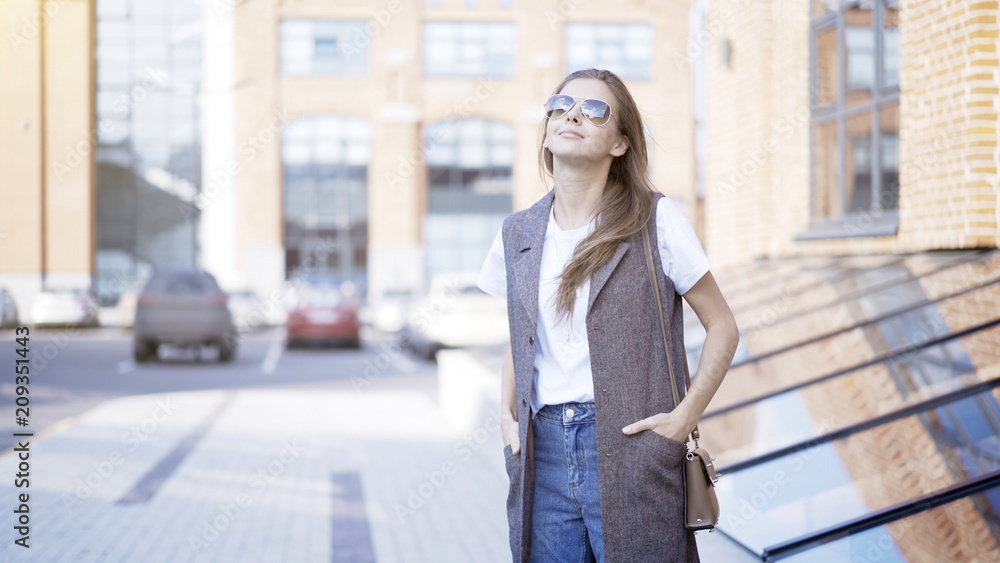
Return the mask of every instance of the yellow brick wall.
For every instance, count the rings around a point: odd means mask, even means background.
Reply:
[[[704,243],[714,266],[731,265],[758,258],[816,254],[858,254],[919,251],[928,249],[1000,246],[1000,199],[998,121],[1000,79],[997,2],[909,0],[900,7],[900,221],[897,236],[794,241],[795,236],[810,228],[809,74],[809,3],[796,0],[710,0],[706,23],[711,35],[707,65],[708,101]],[[726,66],[721,55],[725,41],[731,44],[731,65]],[[866,219],[852,221],[861,226]]]
[[[96,235],[94,222],[96,199],[92,153],[96,146],[96,125],[94,115],[94,71],[92,63],[94,23],[94,0],[63,0],[59,2],[36,0],[0,0],[0,29],[5,44],[0,55],[0,168],[4,175],[0,187],[0,286],[9,286],[23,303],[27,298],[29,285],[37,291],[44,271],[46,283],[53,286],[85,286],[92,272]]]

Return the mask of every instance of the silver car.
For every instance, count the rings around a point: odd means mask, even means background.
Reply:
[[[133,325],[134,357],[137,362],[156,360],[159,344],[167,344],[186,347],[213,345],[217,347],[220,361],[227,362],[232,360],[236,350],[236,333],[231,314],[227,305],[227,297],[211,274],[199,269],[159,269],[154,271],[140,293],[136,305],[136,311]]]

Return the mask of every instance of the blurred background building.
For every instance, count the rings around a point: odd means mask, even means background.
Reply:
[[[615,69],[629,84],[647,120],[653,181],[693,214],[695,209],[691,77],[669,54],[684,52],[688,41],[688,2],[599,3],[564,1],[311,2],[158,0],[12,1],[3,3],[5,28],[21,39],[0,57],[5,76],[16,77],[4,91],[3,165],[18,179],[2,188],[0,278],[24,302],[45,286],[89,287],[105,306],[112,304],[136,276],[156,265],[203,265],[228,289],[249,288],[264,296],[298,269],[329,273],[354,282],[369,301],[387,292],[420,292],[434,273],[478,269],[504,216],[531,203],[547,190],[538,174],[537,147],[542,103],[566,73],[582,67]]]
[[[150,266],[203,266],[227,288],[267,294],[301,272],[350,279],[370,306],[389,296],[417,296],[436,273],[478,270],[503,217],[534,202],[548,190],[538,173],[537,147],[542,103],[566,74],[582,67],[610,68],[624,77],[644,114],[653,184],[680,203],[694,223],[743,332],[737,358],[701,423],[705,443],[719,459],[724,520],[718,528],[753,557],[807,561],[994,561],[1000,558],[1000,91],[1000,10],[996,2],[912,0],[701,0],[598,2],[583,0],[343,0],[7,0],[0,4],[0,20],[9,48],[0,49],[0,282],[23,310],[43,287],[84,287],[109,306]],[[689,310],[685,333],[692,364],[699,359],[701,328]],[[452,323],[452,332],[484,332],[464,325]]]

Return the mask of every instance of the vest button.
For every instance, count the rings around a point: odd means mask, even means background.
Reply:
[[[531,336],[529,338],[529,343],[532,344],[534,343],[534,338],[535,337]]]
[[[522,399],[522,405],[526,405],[527,403],[526,399]]]
[[[594,331],[599,331],[599,326],[595,325],[594,327]]]
[[[603,392],[607,392],[607,388],[603,388],[602,390]]]

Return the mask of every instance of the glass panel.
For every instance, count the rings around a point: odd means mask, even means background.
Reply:
[[[930,340],[976,327],[1000,319],[1000,310],[995,306],[1000,300],[1000,283],[993,283],[982,288],[896,315],[874,324],[856,328],[775,354],[732,367],[727,374],[726,383],[719,388],[710,405],[709,411],[793,386],[806,383],[822,376],[849,369],[891,353],[905,352]],[[849,308],[840,314],[850,315]]]
[[[856,263],[862,270],[850,270],[847,262],[831,270],[813,270],[806,268],[794,270],[790,278],[782,277],[781,272],[763,268],[769,283],[778,283],[786,292],[775,298],[772,285],[766,285],[772,293],[755,291],[750,302],[739,301],[744,307],[733,307],[748,351],[758,355],[847,328],[861,322],[911,306],[937,299],[1000,279],[1000,251],[982,255],[975,252],[959,251],[911,255],[901,262],[878,267],[873,264]],[[854,286],[871,289],[858,296]],[[858,262],[860,257],[851,257],[851,263]],[[846,287],[849,281],[854,282],[853,286]],[[843,277],[844,270],[851,274]]]
[[[898,208],[899,188],[899,102],[895,101],[889,105],[881,107],[879,111],[880,145],[880,162],[881,186],[878,201],[879,208],[887,210]]]
[[[781,560],[788,563],[807,563],[821,561],[900,563],[926,561],[945,562],[1000,561],[1000,535],[998,531],[998,511],[997,490],[957,500],[923,512],[821,545]]]
[[[813,217],[823,219],[834,218],[840,216],[839,196],[837,124],[834,120],[815,124],[813,128],[812,150],[813,166]]]
[[[876,83],[874,9],[869,1],[844,11],[845,70],[845,107],[871,103]]]
[[[867,111],[845,119],[845,184],[844,205],[847,213],[856,213],[867,212],[871,209],[872,191],[872,179],[871,175],[872,167],[872,113]]]
[[[969,336],[917,351],[909,355],[755,403],[719,416],[700,421],[701,440],[717,459],[716,463],[724,472],[726,465],[758,456],[936,397],[997,377],[1000,360],[998,355],[976,353],[974,347],[984,345],[993,350],[1000,350],[1000,327],[994,327]],[[975,364],[966,349],[972,349],[979,363]]]
[[[995,390],[954,402],[928,412],[912,416],[739,471],[725,474],[716,485],[723,514],[718,528],[757,553],[770,546],[939,490],[1000,469],[1000,390]]]
[[[899,57],[899,45],[898,12],[899,4],[898,0],[883,0],[883,18],[882,39],[883,43],[882,60],[882,70],[881,83],[883,87],[898,87],[900,62]]]
[[[816,58],[814,62],[817,82],[815,86],[816,107],[821,108],[835,104],[837,100],[839,79],[839,68],[837,48],[837,27],[830,26],[816,32]]]

